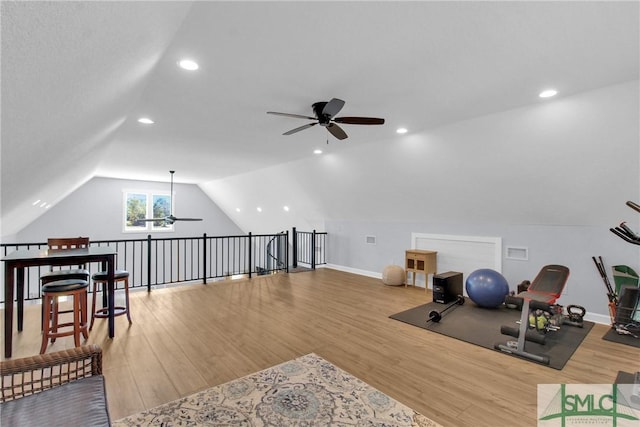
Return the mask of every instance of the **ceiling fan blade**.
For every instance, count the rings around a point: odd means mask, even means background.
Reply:
[[[137,222],[155,222],[164,221],[167,219],[165,218],[152,218],[148,219],[142,219],[134,220]]]
[[[202,221],[202,218],[180,218],[173,216],[175,215],[170,215],[164,219],[167,224],[172,224],[177,221]]]
[[[338,117],[333,119],[334,122],[339,123],[349,124],[370,125],[379,125],[384,124],[385,120],[383,118],[361,117]]]
[[[335,123],[331,123],[326,127],[329,132],[335,137],[340,140],[346,139],[348,137],[344,130],[336,124]]]
[[[296,118],[307,119],[312,120],[316,120],[316,118],[297,114],[286,113],[276,112],[270,112],[270,111],[266,113],[269,114],[282,116]]]
[[[322,115],[327,116],[330,118],[334,116],[342,109],[346,102],[337,98],[333,98],[325,105],[322,111]]]
[[[285,135],[290,135],[298,132],[313,126],[317,124],[317,122],[313,122],[315,123],[309,123],[305,125],[301,126],[291,130],[284,133],[282,134]]]

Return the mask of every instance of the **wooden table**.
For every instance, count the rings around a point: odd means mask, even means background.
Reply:
[[[415,286],[415,278],[416,274],[420,273],[425,275],[425,292],[427,289],[427,284],[428,274],[436,274],[436,257],[437,253],[436,251],[415,249],[406,250],[405,268],[407,273],[412,273],[412,285]],[[409,284],[405,283],[405,287]]]
[[[4,284],[5,358],[10,358],[12,353],[14,282],[16,288],[18,332],[23,331],[24,285],[25,269],[32,266],[65,266],[87,264],[94,262],[102,262],[102,269],[107,271],[109,279],[107,284],[108,302],[108,321],[109,337],[113,338],[115,334],[114,307],[114,301],[115,291],[113,278],[115,269],[116,250],[107,246],[78,249],[54,251],[46,249],[19,250],[9,254],[1,259],[5,263]]]

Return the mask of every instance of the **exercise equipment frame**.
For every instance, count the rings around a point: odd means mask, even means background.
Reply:
[[[545,336],[536,333],[532,334],[528,333],[529,319],[529,313],[530,309],[540,309],[546,311],[550,311],[550,304],[539,301],[531,300],[523,298],[522,309],[519,329],[504,327],[501,328],[501,333],[517,337],[517,344],[516,349],[505,344],[496,344],[494,348],[503,352],[516,355],[528,359],[535,361],[542,364],[548,365],[551,362],[549,356],[536,354],[525,351],[525,345],[526,341],[536,342],[540,344],[545,344]]]

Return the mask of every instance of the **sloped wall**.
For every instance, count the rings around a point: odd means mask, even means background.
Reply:
[[[503,244],[529,248],[529,261],[503,260],[503,271],[514,287],[522,279],[530,279],[547,263],[566,263],[572,270],[566,303],[582,304],[592,312],[608,318],[604,287],[591,260],[592,255],[602,255],[608,264],[626,264],[640,269],[640,249],[617,238],[607,230],[624,220],[640,233],[640,216],[624,204],[626,200],[640,200],[640,146],[638,80],[565,98],[540,102],[535,105],[398,137],[394,140],[355,144],[341,151],[204,184],[203,188],[242,229],[269,228],[270,224],[282,221],[283,212],[273,221],[251,209],[234,215],[236,205],[254,206],[266,199],[274,208],[294,203],[295,209],[287,213],[287,224],[306,225],[329,233],[328,261],[334,266],[367,274],[379,274],[387,263],[401,263],[412,233],[455,234],[503,237]],[[377,245],[366,245],[366,235],[378,236]]]
[[[98,178],[93,178],[18,233],[14,240],[5,242],[44,242],[49,237],[88,236],[93,240],[133,239],[144,238],[150,233],[155,237],[174,237],[197,236],[206,233],[211,236],[218,235],[236,235],[244,233],[196,185],[174,184],[175,216],[204,218],[202,222],[179,222],[174,225],[174,232],[140,233],[124,233],[122,221],[123,213],[123,191],[128,190],[157,191],[168,191],[167,183]]]

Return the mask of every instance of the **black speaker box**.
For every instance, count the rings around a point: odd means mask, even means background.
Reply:
[[[433,276],[433,301],[438,303],[447,304],[456,300],[458,295],[463,295],[463,290],[462,283],[463,273],[450,271],[449,272],[437,274]]]

